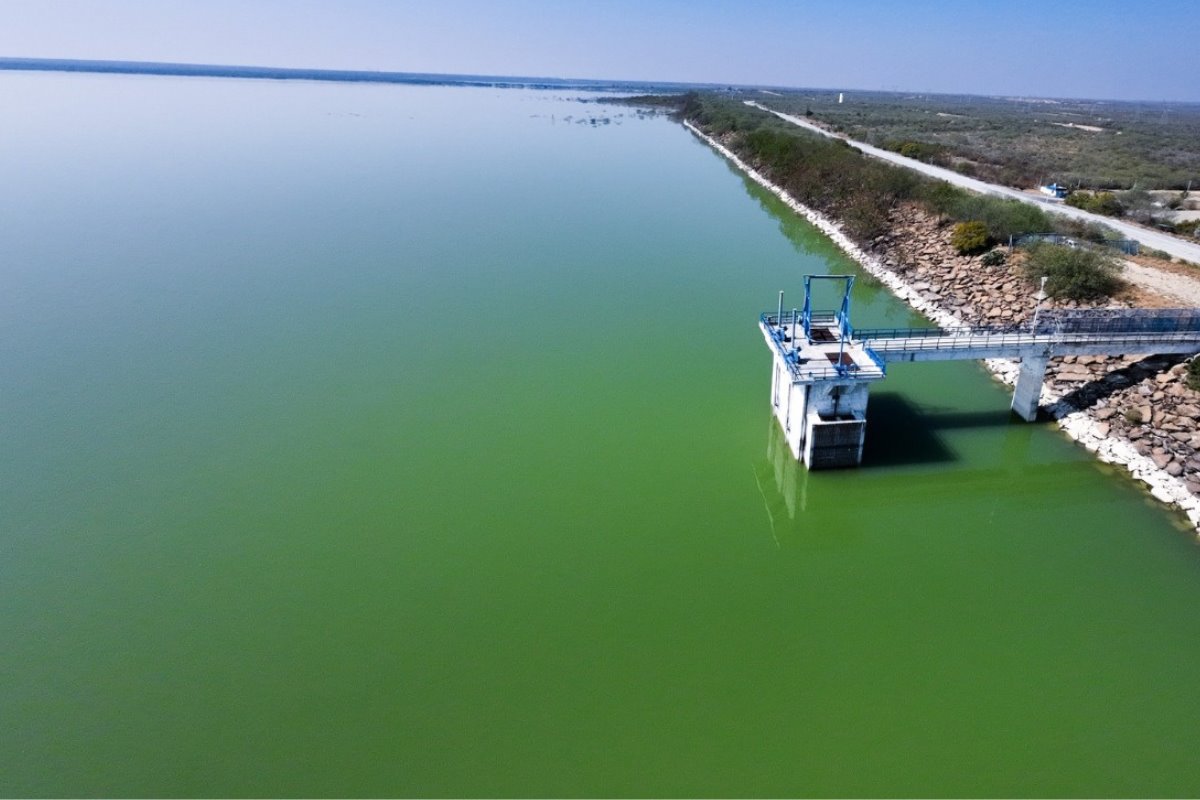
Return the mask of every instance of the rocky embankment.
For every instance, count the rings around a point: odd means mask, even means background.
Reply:
[[[1036,287],[1025,279],[1019,268],[1020,251],[999,266],[983,266],[980,256],[962,256],[950,244],[952,227],[913,204],[891,210],[888,233],[874,239],[867,249],[885,268],[901,277],[922,297],[954,315],[963,325],[1014,325],[1027,321],[1034,311]],[[1106,304],[1081,304],[1073,301],[1061,303],[1051,299],[1042,308],[1128,307],[1130,303],[1117,301]]]
[[[1103,461],[1123,465],[1135,478],[1144,482],[1156,499],[1180,507],[1200,532],[1200,393],[1186,386],[1183,358],[1130,355],[1116,358],[1077,356],[1051,360],[1040,404],[1061,428]],[[889,232],[862,247],[849,239],[836,222],[801,204],[719,142],[688,123],[690,129],[819,228],[895,294],[941,325],[1005,325],[1025,322],[1034,312],[1036,288],[1020,274],[1019,255],[998,266],[984,266],[978,257],[960,256],[950,244],[951,227],[914,205],[892,209]],[[1016,363],[991,359],[986,364],[999,379],[1011,385],[1016,382]],[[1078,303],[1049,301],[1045,307],[1090,307]],[[1131,301],[1119,299],[1106,304],[1111,307],[1130,307]]]
[[[1069,356],[1051,361],[1041,402],[1055,420],[1065,420],[1085,445],[1112,461],[1138,466],[1135,475],[1148,481],[1156,496],[1185,508],[1194,524],[1200,525],[1200,479],[1200,393],[1187,387],[1184,358],[1129,355],[1121,357]],[[890,232],[873,241],[869,250],[887,269],[898,275],[923,298],[949,312],[964,323],[975,325],[1002,325],[1024,323],[1033,312],[1035,287],[1021,275],[1019,264],[1020,252],[1000,266],[984,267],[979,258],[959,255],[950,244],[951,228],[917,207],[893,209]],[[1130,301],[1121,299],[1102,304],[1048,301],[1044,307],[1130,307]],[[1001,379],[1012,383],[1012,366],[996,363]]]

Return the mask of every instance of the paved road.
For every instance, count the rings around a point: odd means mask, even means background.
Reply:
[[[935,166],[832,133],[799,117],[772,110],[754,101],[744,101],[748,105],[769,112],[788,122],[831,138],[840,138],[867,154],[920,172],[930,176],[976,192],[1015,199],[1040,207],[1049,212],[1089,222],[1100,223],[1116,230],[1128,238],[1137,240],[1144,246],[1166,252],[1174,257],[1200,264],[1200,244],[1189,242],[1178,237],[1079,209],[1036,197],[1014,189],[977,180],[944,168]]]

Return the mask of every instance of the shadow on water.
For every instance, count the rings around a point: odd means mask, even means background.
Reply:
[[[1021,500],[1027,507],[1053,509],[1062,494],[1087,477],[1085,472],[1061,469],[1061,459],[1038,452],[1033,443],[1040,426],[1019,421],[1007,409],[981,412],[925,411],[898,395],[882,393],[872,400],[864,465],[856,469],[810,472],[792,456],[782,430],[772,415],[768,414],[765,458],[754,462],[755,475],[776,545],[821,549],[851,545],[865,534],[855,526],[873,524],[869,514],[840,515],[850,480],[859,484],[874,505],[897,512],[909,507],[957,501],[966,496],[1002,505],[1007,487],[1019,475],[1028,487]],[[995,446],[981,461],[988,466],[969,467],[939,435],[939,431],[994,430],[989,438]],[[838,514],[838,524],[828,524],[831,514]]]
[[[916,405],[900,394],[892,392],[879,392],[870,398],[862,469],[923,464],[942,464],[957,461],[957,456],[940,435],[938,431],[957,429],[1016,426],[1021,423],[1006,409],[979,411],[930,410]]]

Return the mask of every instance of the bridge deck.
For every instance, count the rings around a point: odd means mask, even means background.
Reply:
[[[1011,327],[871,329],[855,330],[848,319],[853,276],[805,276],[804,308],[785,312],[781,290],[777,310],[760,315],[760,329],[773,352],[772,405],[793,455],[811,469],[861,464],[869,382],[884,379],[888,363],[997,358],[1021,359],[1011,405],[1013,412],[1027,421],[1036,420],[1046,372],[1051,357],[1071,355],[1200,354],[1200,309],[1036,309],[1030,324]],[[844,281],[841,307],[836,311],[812,310],[812,281],[818,277]]]
[[[1101,332],[1045,332],[1027,328],[892,329],[866,329],[853,331],[852,342],[877,355],[883,362],[906,362],[994,358],[1024,358],[1036,356],[1154,354],[1187,354],[1200,352],[1200,330],[1187,330],[1162,333],[1118,329]]]

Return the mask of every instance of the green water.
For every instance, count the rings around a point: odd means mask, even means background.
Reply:
[[[1010,422],[1007,394],[973,364],[902,365],[873,394],[864,469],[808,475],[785,459],[768,411],[769,359],[754,321],[782,287],[797,297],[802,273],[852,270],[833,247],[672,122],[538,92],[159,78],[2,75],[7,110],[0,134],[0,756],[2,795],[1194,795],[1200,793],[1200,553],[1180,520],[1049,428]],[[908,324],[912,314],[868,279],[858,281],[854,312],[857,325]]]

